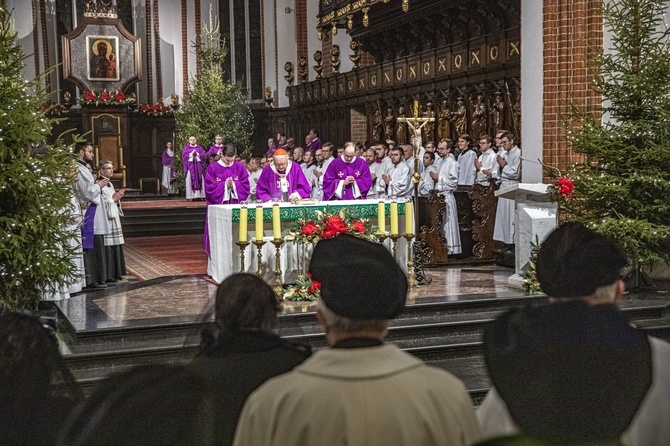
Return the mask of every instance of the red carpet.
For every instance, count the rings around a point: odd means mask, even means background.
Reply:
[[[203,249],[203,235],[185,235],[181,236],[158,236],[125,238],[125,251],[127,267],[130,272],[141,280],[170,275],[193,274],[203,274],[207,272],[207,256]]]

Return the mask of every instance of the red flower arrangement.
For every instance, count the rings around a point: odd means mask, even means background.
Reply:
[[[157,103],[147,104],[140,104],[139,108],[138,108],[137,112],[151,116],[158,116],[169,115],[173,114],[173,109],[165,105],[161,102]]]
[[[82,104],[98,106],[105,105],[127,105],[135,103],[136,101],[134,94],[129,97],[127,97],[123,91],[115,91],[111,93],[106,90],[100,92],[90,91],[85,91],[79,102]]]
[[[574,181],[565,176],[564,176],[554,182],[557,189],[557,197],[559,200],[565,198],[571,199],[574,189]]]

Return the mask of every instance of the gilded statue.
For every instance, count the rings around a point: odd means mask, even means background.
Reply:
[[[400,120],[405,118],[405,114],[404,107],[398,107],[398,120],[396,130],[395,140],[398,145],[407,143],[407,132],[406,123]]]
[[[457,101],[457,109],[452,112],[452,117],[451,119],[454,125],[457,135],[459,135],[467,133],[467,110],[463,98],[459,98]]]
[[[438,116],[438,135],[440,139],[451,139],[451,125],[452,113],[449,107],[447,100],[443,100],[441,104],[441,108],[440,112]]]
[[[486,124],[487,113],[486,104],[481,94],[478,94],[473,104],[472,117],[471,129],[472,137],[477,139],[482,136],[486,135]]]

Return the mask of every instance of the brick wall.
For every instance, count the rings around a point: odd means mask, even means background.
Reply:
[[[368,52],[360,50],[359,55],[361,56],[359,64],[360,67],[366,67],[374,65],[374,59]]]
[[[589,110],[597,110],[602,98],[592,90],[590,80],[592,76],[588,67],[589,48],[601,48],[603,40],[601,4],[602,0],[575,0],[568,2],[561,0],[544,0],[543,22],[544,56],[543,153],[544,163],[561,168],[569,163],[577,161],[581,158],[571,151],[563,123],[572,105]]]
[[[358,111],[352,108],[350,109],[351,117],[350,115],[351,129],[351,140],[355,142],[361,142],[365,143],[367,140],[367,123],[366,119],[365,114]]]

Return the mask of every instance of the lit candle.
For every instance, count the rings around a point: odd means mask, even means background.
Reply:
[[[263,208],[260,204],[256,207],[255,222],[255,235],[257,241],[263,241],[264,236],[263,223]]]
[[[385,233],[385,205],[384,201],[380,201],[378,204],[378,231],[381,235]]]
[[[391,230],[390,228],[391,235],[397,235],[399,234],[398,225],[399,221],[398,220],[398,205],[396,201],[392,201],[390,205],[390,222]]]
[[[245,204],[240,209],[239,233],[239,242],[247,242],[248,218],[248,210]]]
[[[414,234],[414,219],[413,204],[410,200],[405,203],[405,224],[406,234]]]
[[[281,227],[280,210],[278,204],[274,204],[272,207],[272,216],[273,236],[275,240],[282,238],[281,237]]]

